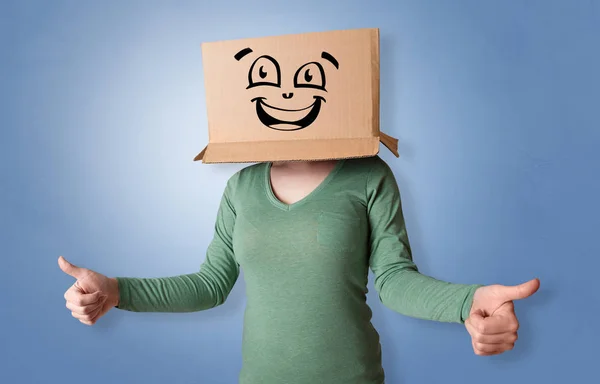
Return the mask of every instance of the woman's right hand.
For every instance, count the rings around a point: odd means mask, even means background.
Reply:
[[[88,325],[93,325],[105,314],[112,308],[119,304],[119,294],[118,283],[116,279],[107,277],[91,270],[84,268],[78,267],[70,263],[60,255],[58,263],[62,271],[76,279],[75,283],[65,292],[66,307],[71,311],[73,317],[77,318],[82,323]]]

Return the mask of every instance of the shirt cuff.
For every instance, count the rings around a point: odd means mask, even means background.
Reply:
[[[467,320],[470,315],[471,307],[472,309],[473,299],[475,292],[478,288],[483,287],[483,285],[470,285],[470,287],[468,291],[462,306],[460,322],[463,323]]]
[[[116,308],[123,310],[127,310],[130,300],[130,295],[129,286],[127,283],[126,278],[116,277],[118,283],[119,297],[119,302]]]

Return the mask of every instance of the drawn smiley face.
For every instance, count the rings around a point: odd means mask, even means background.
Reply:
[[[327,93],[325,72],[323,67],[319,62],[311,61],[300,66],[295,72],[293,79],[294,92],[281,92],[282,100],[276,101],[269,100],[264,96],[253,97],[250,101],[255,103],[257,117],[263,125],[275,130],[286,131],[293,131],[305,128],[312,124],[318,117],[323,103],[327,102],[323,94]],[[248,74],[248,85],[246,89],[258,87],[271,87],[282,88],[282,74],[280,66],[276,59],[268,55],[262,55],[254,60],[250,67]],[[284,108],[285,101],[292,98],[302,92],[304,100],[309,96],[310,103],[300,108]],[[340,65],[333,56],[326,52],[322,52],[321,57],[334,65],[337,70]],[[239,60],[253,51],[249,48],[245,48],[235,55],[235,59]]]

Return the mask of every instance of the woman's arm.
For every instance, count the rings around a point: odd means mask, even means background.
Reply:
[[[367,183],[367,196],[370,231],[370,266],[375,276],[375,287],[383,304],[395,311],[411,317],[437,321],[462,323],[468,318],[475,290],[481,286],[449,283],[421,274],[413,261],[403,215],[398,185],[390,167],[378,157],[371,171]]]
[[[204,310],[223,304],[233,287],[239,275],[239,266],[234,257],[232,241],[233,231],[236,215],[235,209],[233,205],[236,175],[229,180],[219,206],[215,227],[214,236],[207,250],[206,257],[200,268],[199,272],[177,276],[157,278],[137,278],[117,277],[119,292],[119,303],[117,308],[124,310],[138,312],[191,312]]]

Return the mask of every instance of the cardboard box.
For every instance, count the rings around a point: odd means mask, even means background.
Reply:
[[[208,163],[228,163],[335,159],[373,156],[378,154],[380,141],[397,156],[397,140],[380,132],[379,125],[379,29],[355,29],[205,43],[202,44],[209,140],[208,146],[193,160]]]

